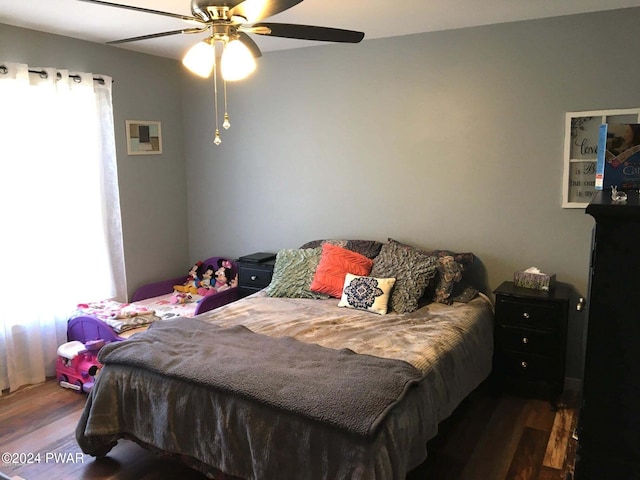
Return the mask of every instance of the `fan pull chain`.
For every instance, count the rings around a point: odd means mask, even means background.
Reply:
[[[222,125],[224,129],[229,129],[231,125],[229,119],[229,117],[227,105],[227,82],[223,77],[224,95],[224,109],[225,111],[224,116],[224,120]]]
[[[216,145],[220,145],[222,142],[220,135],[218,120],[218,100],[217,77],[217,70],[216,61],[214,61],[213,68],[214,90],[215,102],[214,100],[215,108],[215,126],[216,124],[214,143]]]

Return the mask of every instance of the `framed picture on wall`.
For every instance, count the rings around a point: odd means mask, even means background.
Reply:
[[[162,147],[161,124],[159,121],[148,121],[126,120],[127,151],[129,155],[141,155],[162,154]]]
[[[629,109],[623,109],[571,112],[566,112],[563,184],[562,208],[585,208],[594,196],[596,188],[596,176],[600,125],[614,123],[637,123],[640,119],[640,108],[633,108]]]

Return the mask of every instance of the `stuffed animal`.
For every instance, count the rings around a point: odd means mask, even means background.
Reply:
[[[183,304],[189,302],[193,298],[190,294],[186,293],[174,293],[170,299],[170,303],[175,304]]]
[[[202,275],[198,290],[198,294],[203,296],[210,295],[216,292],[214,285],[212,285],[212,280],[215,273],[213,265],[207,265]]]
[[[215,278],[215,282],[211,283],[212,277],[208,278],[208,285],[203,285],[198,290],[198,294],[205,296],[212,295],[218,292],[224,291],[237,285],[237,276],[231,279],[232,273],[232,263],[228,260],[219,259],[217,264],[218,268],[214,273],[213,270],[213,266],[209,265],[207,266],[206,273],[210,271]]]
[[[173,286],[174,291],[182,293],[198,294],[198,289],[202,276],[202,262],[198,260],[191,268],[188,273],[188,277],[182,285],[177,285]]]
[[[231,288],[232,273],[231,268],[232,266],[230,261],[226,260],[218,260],[218,269],[215,273],[215,287],[216,291],[222,291]]]

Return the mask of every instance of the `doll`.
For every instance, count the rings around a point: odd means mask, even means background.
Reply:
[[[186,293],[174,293],[171,298],[170,301],[171,304],[182,304],[190,302],[192,300],[192,296],[190,294]]]
[[[216,292],[214,287],[211,282],[214,275],[214,267],[211,265],[207,265],[202,275],[199,286],[197,290],[198,294],[203,296],[210,295]]]
[[[204,296],[214,294],[231,288],[237,284],[237,277],[233,279],[231,278],[232,274],[232,263],[228,260],[219,259],[217,264],[218,268],[214,273],[213,270],[213,266],[208,266],[207,269],[211,268],[212,274],[211,280],[216,279],[209,285],[211,286],[199,289],[199,293]]]
[[[198,261],[193,265],[189,271],[188,276],[184,283],[181,285],[175,285],[173,288],[175,292],[197,294],[201,279],[202,275],[201,268],[202,270],[202,262]]]
[[[216,291],[220,292],[231,288],[231,265],[229,261],[218,261],[219,268],[215,273],[215,283],[214,287]]]

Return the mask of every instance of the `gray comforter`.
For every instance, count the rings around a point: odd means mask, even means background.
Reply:
[[[354,353],[348,349],[337,350],[302,342],[289,337],[274,338],[252,332],[242,325],[224,328],[212,325],[197,319],[181,318],[158,323],[126,342],[117,342],[106,346],[99,352],[99,360],[104,364],[130,365],[173,378],[195,383],[333,426],[362,437],[371,437],[390,410],[403,399],[407,391],[421,380],[422,373],[407,362]]]
[[[178,455],[209,475],[219,470],[243,479],[326,479],[399,480],[426,458],[426,442],[437,434],[437,426],[490,372],[492,351],[492,309],[487,299],[479,298],[467,304],[443,305],[431,304],[411,314],[378,316],[374,314],[336,307],[337,300],[274,299],[258,294],[197,317],[213,326],[230,327],[242,325],[254,332],[280,339],[288,337],[334,349],[348,348],[357,353],[407,362],[418,371],[419,381],[398,396],[399,401],[366,427],[368,420],[356,427],[362,433],[366,428],[372,435],[361,435],[349,431],[352,426],[322,421],[307,414],[293,413],[266,400],[231,393],[230,389],[212,388],[197,380],[161,373],[159,368],[147,368],[126,364],[107,363],[91,393],[76,432],[77,440],[85,453],[104,456],[121,437],[130,438],[152,449]],[[211,370],[223,360],[211,362],[205,357],[183,363],[187,369]],[[256,366],[252,354],[241,352],[235,363],[246,372]],[[355,409],[368,395],[343,393],[343,401],[350,399]],[[254,375],[268,388],[273,387],[271,374],[262,372]],[[169,356],[180,359],[189,341],[177,348]],[[324,393],[333,396],[327,384],[326,391],[307,396],[308,404]],[[192,325],[185,322],[182,329],[188,339]],[[175,336],[181,338],[179,323],[172,323]]]

